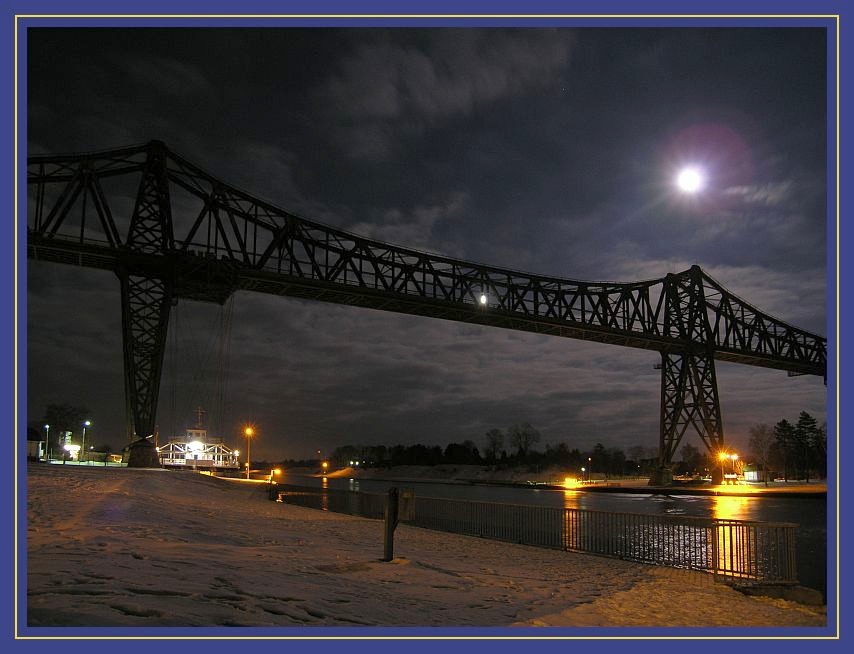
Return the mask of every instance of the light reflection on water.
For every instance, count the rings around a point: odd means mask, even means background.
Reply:
[[[754,506],[759,498],[727,495],[720,495],[711,497],[711,503],[712,517],[716,519],[739,520],[755,520],[754,515],[758,512],[756,507]]]

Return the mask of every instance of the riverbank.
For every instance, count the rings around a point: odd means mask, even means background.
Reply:
[[[347,467],[322,475],[331,478],[347,478],[388,481],[398,483],[432,483],[528,487],[595,492],[674,495],[730,496],[783,495],[790,497],[809,497],[826,496],[827,486],[825,481],[805,482],[744,482],[734,485],[720,485],[689,483],[677,481],[671,486],[648,486],[648,478],[642,477],[619,479],[595,479],[588,483],[577,482],[574,477],[568,477],[566,472],[555,467],[533,472],[520,468],[496,469],[485,466],[457,465],[439,465],[435,466],[399,466],[388,468],[371,468],[363,469]]]
[[[385,626],[439,627],[464,626],[483,628],[516,626],[515,635],[544,636],[563,633],[533,627],[780,627],[820,627],[826,624],[826,608],[786,600],[745,595],[703,573],[661,568],[583,554],[525,546],[399,525],[395,536],[395,560],[383,564],[383,522],[268,501],[268,484],[263,480],[221,479],[184,471],[32,465],[27,467],[27,605],[21,619],[30,627],[292,627],[281,635],[311,635],[313,626],[341,627],[340,635],[370,635]]]

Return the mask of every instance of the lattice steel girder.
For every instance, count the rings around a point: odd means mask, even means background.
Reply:
[[[481,323],[478,307],[500,315],[500,321],[536,331],[545,325],[570,337],[612,339],[637,347],[677,350],[699,342],[710,348],[718,359],[809,374],[826,375],[826,339],[766,315],[729,292],[697,268],[664,278],[632,283],[586,282],[541,276],[439,256],[356,236],[297,216],[220,181],[166,148],[161,142],[83,155],[31,157],[28,167],[30,256],[62,260],[60,250],[73,259],[77,247],[92,246],[77,263],[102,265],[108,251],[126,247],[138,254],[196,254],[232,267],[218,278],[238,270],[242,288],[253,285],[257,276],[279,277],[279,284],[260,284],[286,295],[285,289],[299,289],[299,296],[309,296],[308,288],[316,287],[315,297],[377,307],[384,304],[383,293],[407,312],[429,314],[441,302],[453,313]],[[100,184],[106,177],[140,175],[139,198],[125,246],[117,244],[110,200]],[[170,187],[184,193],[181,221],[173,221]],[[86,232],[65,217],[80,205]],[[194,297],[222,297],[222,290],[212,293],[197,289],[188,294]],[[489,297],[486,307],[479,306],[481,292]],[[85,222],[86,212],[96,212],[97,218]],[[331,284],[342,292],[328,293]],[[49,185],[58,191],[45,194]]]
[[[172,296],[166,283],[161,278],[119,273],[121,289],[125,390],[128,407],[128,439],[147,437],[154,433],[156,412],[160,382]]]

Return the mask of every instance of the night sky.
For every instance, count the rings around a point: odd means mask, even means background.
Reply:
[[[348,29],[38,29],[28,30],[28,153],[90,151],[159,139],[213,175],[301,216],[391,243],[498,266],[570,279],[628,281],[656,278],[697,264],[731,291],[771,314],[804,329],[826,335],[826,44],[824,30],[800,28]],[[237,447],[240,425],[253,421],[260,433],[252,448],[253,459],[301,458],[345,444],[445,443],[470,439],[483,449],[485,431],[530,421],[550,444],[658,447],[660,378],[658,353],[364,309],[240,292],[225,307],[182,301],[173,311],[158,411],[160,441],[194,423],[193,407],[204,406],[213,431]],[[27,421],[40,422],[48,403],[68,403],[89,408],[94,443],[125,444],[119,280],[109,272],[29,261],[27,265]],[[826,388],[820,378],[717,362],[726,441],[743,447],[748,426],[809,413],[824,421]],[[690,197],[675,187],[676,173],[689,163],[705,170],[706,188]],[[700,438],[690,432],[687,441],[701,448]]]

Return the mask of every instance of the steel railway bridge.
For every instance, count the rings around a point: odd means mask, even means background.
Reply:
[[[120,279],[128,438],[135,439],[130,465],[157,465],[146,436],[153,433],[170,307],[180,299],[224,303],[235,290],[256,291],[526,331],[657,351],[661,357],[660,474],[653,481],[666,484],[669,465],[686,430],[693,427],[711,452],[722,450],[724,439],[714,360],[785,370],[794,374],[826,375],[826,339],[769,316],[726,290],[697,266],[659,279],[627,283],[586,282],[536,275],[434,255],[365,238],[301,218],[223,182],[168,149],[163,142],[153,141],[143,145],[84,154],[31,156],[28,160],[28,258],[112,270]]]

